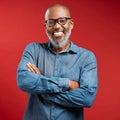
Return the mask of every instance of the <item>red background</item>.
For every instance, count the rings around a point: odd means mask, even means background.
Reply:
[[[16,81],[16,70],[23,51],[26,45],[32,41],[41,42],[47,41],[48,39],[45,33],[44,24],[44,13],[47,7],[53,3],[63,3],[69,6],[75,23],[75,25],[72,33],[71,40],[79,46],[84,47],[93,51],[97,57],[98,63],[99,84],[99,88],[96,100],[93,106],[89,109],[85,108],[85,120],[120,120],[120,109],[119,111],[120,105],[120,72],[119,70],[120,66],[120,53],[119,55],[120,47],[120,2],[116,0],[48,0],[4,0],[0,0],[0,120],[21,120],[26,106],[27,100],[27,94],[18,89]]]

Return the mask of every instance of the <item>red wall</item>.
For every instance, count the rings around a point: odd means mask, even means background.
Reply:
[[[47,7],[52,3],[58,2],[63,3],[69,6],[75,23],[74,29],[71,38],[72,41],[78,45],[84,47],[93,51],[96,55],[98,61],[99,79],[99,88],[96,100],[93,106],[89,109],[85,109],[85,120],[120,120],[120,115],[119,111],[120,105],[120,72],[118,69],[120,68],[120,53],[119,55],[120,47],[120,2],[116,0],[48,0],[4,0],[0,0],[0,120],[21,120],[24,112],[27,101],[27,94],[19,90],[17,86],[16,79],[16,70],[23,51],[26,45],[30,42],[34,41],[39,42],[43,42],[48,40],[45,33],[44,26],[44,13]]]

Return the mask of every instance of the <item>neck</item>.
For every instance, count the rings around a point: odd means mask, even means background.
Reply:
[[[59,53],[69,48],[70,46],[70,42],[68,42],[64,47],[54,48],[56,53]]]

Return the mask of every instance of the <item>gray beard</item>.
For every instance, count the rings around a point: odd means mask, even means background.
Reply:
[[[47,34],[49,38],[51,43],[52,43],[53,47],[57,48],[61,48],[65,46],[69,40],[69,37],[71,33],[71,30],[69,29],[65,36],[62,40],[54,40],[52,36],[52,35],[47,33]]]

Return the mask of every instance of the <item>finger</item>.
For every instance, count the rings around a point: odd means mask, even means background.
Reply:
[[[33,72],[29,69],[28,67],[28,71],[31,72]]]
[[[35,71],[37,74],[41,74],[40,70],[37,68],[39,67],[37,67],[33,64],[34,69],[35,67]]]
[[[32,63],[28,63],[27,65],[28,69],[30,72],[34,72],[35,74],[35,71],[31,64]]]
[[[28,67],[30,72],[33,72],[37,74],[41,74],[40,71],[34,64],[28,63],[27,66]]]
[[[40,74],[40,70],[33,64],[31,64],[33,69],[34,69],[34,71],[36,74]]]

